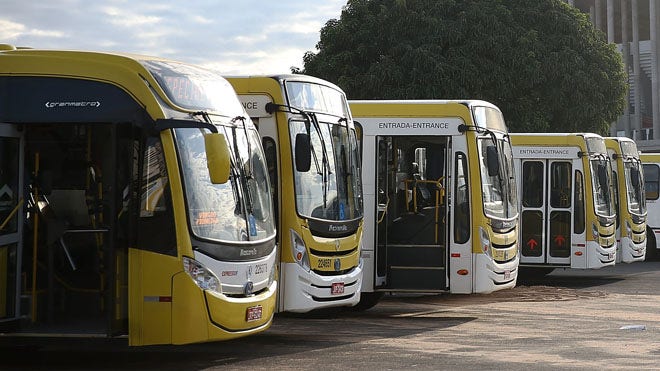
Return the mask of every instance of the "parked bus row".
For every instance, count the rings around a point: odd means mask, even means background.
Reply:
[[[634,142],[588,134],[544,135],[509,134],[501,111],[485,101],[348,101],[342,89],[324,80],[302,75],[226,77],[196,66],[158,58],[108,53],[34,50],[0,45],[0,312],[0,333],[28,335],[79,334],[127,337],[129,345],[178,344],[230,339],[268,329],[276,312],[300,312],[339,306],[368,309],[387,292],[487,293],[516,286],[520,266],[540,273],[559,267],[594,268],[643,259],[646,230],[642,173]]]

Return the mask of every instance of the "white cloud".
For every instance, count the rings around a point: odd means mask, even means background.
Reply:
[[[108,21],[112,24],[119,26],[126,27],[132,27],[156,24],[160,22],[161,18],[156,16],[152,16],[137,14],[124,10],[114,7],[106,7],[101,10],[105,15],[111,17]]]
[[[8,20],[0,19],[0,40],[12,40],[24,33],[26,27],[22,24],[14,22]]]
[[[3,6],[0,15],[0,41],[39,48],[113,51],[160,56],[192,63],[217,66],[223,73],[246,74],[287,73],[291,66],[302,67],[302,58],[306,50],[313,50],[318,41],[320,28],[331,18],[338,18],[347,0],[281,0],[277,2],[265,2],[261,0],[160,0],[156,2],[149,0],[105,0],[101,2],[90,2],[86,0],[28,1],[13,0],[6,2],[1,1]]]

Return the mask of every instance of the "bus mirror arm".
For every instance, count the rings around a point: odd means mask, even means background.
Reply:
[[[151,134],[155,135],[165,130],[177,128],[192,128],[207,129],[213,133],[218,133],[217,127],[211,123],[190,120],[168,119],[157,119],[153,128],[154,131]]]

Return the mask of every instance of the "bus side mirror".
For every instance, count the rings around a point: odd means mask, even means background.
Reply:
[[[230,152],[224,135],[220,133],[209,133],[204,135],[206,157],[211,183],[216,184],[224,184],[229,180],[230,168]]]
[[[631,181],[632,186],[635,188],[639,187],[640,183],[640,173],[638,169],[634,168],[632,168],[630,173]]]
[[[598,169],[598,180],[601,187],[606,188],[608,184],[608,181],[607,172],[604,166],[599,166]]]
[[[499,174],[500,167],[498,154],[496,146],[492,145],[486,147],[486,158],[488,173],[489,176],[495,176]]]
[[[304,133],[297,133],[295,141],[295,160],[296,170],[300,172],[306,172],[310,170],[311,164],[311,153],[310,138],[308,134]]]

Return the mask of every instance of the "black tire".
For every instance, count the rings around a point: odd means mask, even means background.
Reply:
[[[653,261],[657,259],[658,255],[656,246],[656,242],[654,232],[650,229],[652,228],[647,227],[646,240],[646,250],[645,261]]]
[[[352,310],[357,311],[365,311],[375,306],[385,294],[381,292],[370,292],[366,293],[362,292],[359,303],[351,308]]]
[[[551,273],[555,269],[548,267],[519,267],[519,272],[518,279],[527,280],[538,280],[543,279],[547,275]]]

